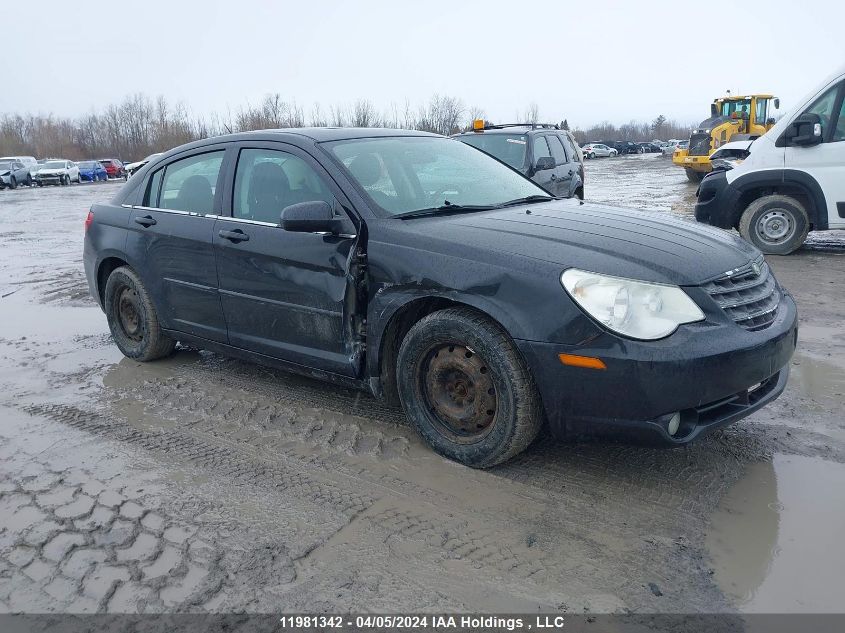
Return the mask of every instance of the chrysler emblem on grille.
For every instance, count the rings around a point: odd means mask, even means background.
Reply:
[[[759,275],[761,272],[761,267],[757,262],[753,262],[751,266],[751,268],[755,275]]]

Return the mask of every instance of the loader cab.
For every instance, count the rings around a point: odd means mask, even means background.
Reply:
[[[779,99],[771,95],[755,95],[728,97],[715,100],[711,106],[711,117],[727,117],[739,123],[739,133],[755,137],[760,136],[770,129],[774,123],[773,113],[779,106]]]

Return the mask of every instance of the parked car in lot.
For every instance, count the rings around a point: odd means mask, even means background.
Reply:
[[[74,182],[80,183],[80,175],[78,166],[72,161],[61,159],[54,159],[46,162],[37,173],[35,177],[35,181],[38,186],[42,186],[46,184],[64,185],[68,185]]]
[[[24,185],[29,186],[31,183],[31,177],[29,169],[24,163],[16,159],[0,159],[0,190],[5,188],[16,189],[18,185]]]
[[[583,199],[585,177],[581,155],[574,140],[568,132],[550,124],[523,124],[485,125],[482,120],[479,125],[471,131],[455,135],[456,139],[479,149],[504,162],[535,182],[552,194],[559,197],[577,197]]]
[[[642,142],[637,144],[639,147],[638,153],[661,153],[662,151],[661,147],[652,142]]]
[[[710,162],[713,171],[731,169],[739,165],[747,158],[750,153],[750,147],[753,141],[747,140],[741,141],[731,141],[722,145],[714,153],[710,155]]]
[[[602,143],[589,143],[581,147],[586,158],[591,159],[601,157],[614,157],[618,155],[618,150],[610,147]]]
[[[28,181],[30,185],[38,168],[38,161],[32,156],[8,156],[4,157],[0,157],[0,161],[17,161],[22,163],[29,170],[29,177]]]
[[[426,133],[383,129],[326,128],[260,131],[212,138],[178,147],[147,165],[110,201],[93,204],[85,222],[84,267],[90,290],[105,312],[115,343],[128,358],[146,362],[172,354],[176,340],[365,390],[399,404],[421,435],[441,454],[473,467],[488,467],[511,458],[532,443],[545,420],[556,434],[578,428],[609,429],[616,438],[639,432],[666,446],[679,446],[759,409],[783,392],[796,340],[796,308],[792,297],[781,288],[756,248],[734,235],[666,216],[552,198],[546,191],[505,164],[461,142]]]
[[[106,170],[100,162],[95,160],[90,161],[83,161],[78,163],[80,181],[89,181],[91,182],[104,181],[108,180],[108,174]]]
[[[108,159],[100,159],[99,161],[106,171],[109,178],[122,178],[127,179],[128,177],[126,170],[123,164],[119,159],[110,158]]]
[[[124,165],[128,176],[130,177],[137,171],[144,166],[149,162],[163,153],[153,153],[140,161],[129,163]]]

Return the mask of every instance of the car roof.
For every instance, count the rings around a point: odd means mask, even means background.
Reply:
[[[266,129],[216,137],[216,141],[236,140],[240,138],[248,138],[256,136],[276,136],[295,135],[307,137],[317,142],[363,138],[405,136],[418,136],[441,137],[441,135],[427,132],[401,129],[381,128],[333,127],[304,127],[297,128]]]

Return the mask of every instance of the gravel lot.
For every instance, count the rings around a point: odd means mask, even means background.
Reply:
[[[434,456],[405,423],[402,414],[364,395],[194,349],[182,349],[170,360],[144,365],[123,358],[110,339],[104,315],[88,296],[81,264],[82,223],[89,204],[117,193],[119,182],[0,192],[0,584],[0,612],[170,612],[373,611],[603,612],[842,611],[845,525],[845,327],[845,234],[817,234],[798,254],[768,260],[783,284],[797,297],[801,319],[800,343],[787,392],[767,409],[690,447],[670,451],[604,443],[555,443],[545,437],[517,460],[487,472],[474,471]],[[587,162],[588,199],[690,216],[695,189],[668,159],[647,155]]]

